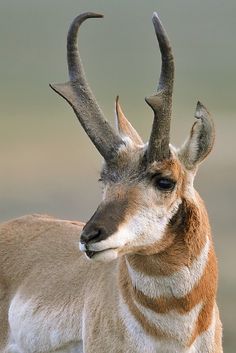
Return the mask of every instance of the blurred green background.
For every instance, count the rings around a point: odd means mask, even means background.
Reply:
[[[180,145],[187,135],[192,123],[195,106],[198,99],[208,106],[214,117],[217,131],[216,145],[209,159],[201,168],[195,183],[207,205],[213,230],[220,268],[219,303],[224,326],[224,352],[235,353],[235,309],[236,280],[235,259],[235,201],[236,197],[235,178],[235,122],[236,100],[235,93],[236,71],[236,20],[236,0],[221,1],[217,0],[194,1],[184,0],[173,1],[167,0],[149,1],[65,0],[1,0],[0,9],[0,167],[0,220],[4,220],[28,213],[46,213],[62,218],[89,220],[101,197],[98,182],[101,158],[87,137],[67,104],[49,89],[48,82],[62,82],[68,80],[65,56],[65,44],[68,27],[71,21],[79,12],[96,11],[105,14],[104,20],[90,20],[82,27],[80,45],[84,64],[90,84],[108,119],[113,122],[115,96],[119,94],[126,114],[144,138],[148,139],[153,114],[144,102],[144,97],[154,92],[159,73],[160,58],[151,22],[151,15],[154,10],[158,11],[166,27],[172,42],[176,60],[176,77],[172,131],[172,143]]]

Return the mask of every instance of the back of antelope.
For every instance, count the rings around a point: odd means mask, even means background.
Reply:
[[[103,17],[99,14],[85,13],[75,19],[70,28],[67,41],[67,53],[70,82],[50,86],[68,101],[86,132],[104,158],[101,179],[103,186],[103,200],[87,224],[61,220],[39,215],[27,216],[2,224],[0,230],[0,352],[17,353],[67,352],[88,353],[190,353],[222,352],[221,334],[221,324],[216,303],[217,267],[208,218],[203,202],[193,186],[193,181],[199,165],[211,151],[214,141],[214,124],[206,108],[199,101],[195,113],[196,121],[186,142],[178,149],[169,144],[169,137],[174,76],[174,60],[169,40],[157,14],[153,14],[153,22],[161,53],[162,65],[160,78],[156,94],[145,99],[155,113],[149,142],[145,144],[126,118],[116,98],[117,132],[108,124],[96,102],[86,80],[77,46],[77,36],[80,25],[88,18]]]

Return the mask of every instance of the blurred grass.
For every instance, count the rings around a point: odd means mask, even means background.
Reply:
[[[177,2],[163,0],[146,2],[138,0],[111,2],[103,0],[58,1],[2,0],[0,7],[0,48],[1,52],[0,75],[0,162],[0,219],[4,220],[27,213],[47,213],[63,218],[88,220],[100,201],[100,192],[97,182],[101,159],[76,120],[68,106],[49,89],[48,82],[62,82],[67,80],[65,56],[65,40],[68,26],[74,16],[81,12],[90,10],[104,13],[105,19],[88,21],[81,30],[80,46],[88,78],[97,98],[111,122],[113,118],[114,97],[119,93],[121,97],[121,102],[128,117],[144,138],[148,138],[152,120],[152,114],[144,102],[144,97],[154,92],[159,72],[160,59],[150,19],[153,11],[158,10],[173,44],[176,60],[176,78],[172,132],[172,141],[178,145],[184,140],[193,122],[193,112],[198,98],[208,106],[215,119],[217,131],[216,146],[209,160],[201,168],[195,184],[207,204],[214,234],[220,269],[219,300],[224,327],[224,352],[235,353],[235,304],[236,282],[234,249],[236,245],[234,224],[236,191],[235,184],[235,138],[236,124],[235,119],[236,45],[234,40],[236,4],[234,0],[221,1],[211,0],[192,2],[181,0]]]

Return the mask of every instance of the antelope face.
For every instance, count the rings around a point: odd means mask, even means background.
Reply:
[[[105,261],[112,260],[120,255],[133,253],[146,254],[156,253],[166,246],[164,239],[165,231],[169,222],[178,209],[183,198],[195,196],[192,183],[198,164],[203,161],[211,150],[214,140],[214,127],[213,122],[204,106],[198,102],[195,114],[197,120],[193,125],[189,138],[178,151],[169,145],[169,137],[174,76],[174,61],[169,39],[156,13],[153,17],[153,22],[161,53],[162,61],[161,75],[156,95],[145,99],[154,112],[154,120],[149,142],[145,145],[139,135],[126,118],[122,111],[117,97],[116,103],[117,131],[114,131],[105,119],[92,94],[87,84],[77,46],[77,36],[80,25],[88,18],[103,16],[93,13],[86,13],[77,17],[72,24],[67,37],[67,53],[70,81],[64,84],[50,85],[54,90],[69,102],[86,132],[103,157],[105,161],[100,180],[103,184],[103,200],[92,217],[85,226],[81,235],[80,248],[90,259]]]
[[[161,245],[166,226],[177,210],[181,200],[181,192],[183,177],[183,171],[176,155],[172,151],[172,157],[168,161],[158,162],[147,164],[146,157],[146,147],[137,147],[132,150],[128,149],[122,151],[120,158],[115,165],[106,164],[101,174],[101,181],[103,185],[103,200],[94,214],[84,228],[81,238],[80,249],[86,253],[89,258],[106,261],[114,259],[119,255],[130,253],[135,253],[150,254],[156,251],[157,246]]]

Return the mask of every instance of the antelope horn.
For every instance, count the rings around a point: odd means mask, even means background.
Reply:
[[[172,106],[172,97],[174,78],[174,60],[169,40],[165,30],[156,12],[154,13],[152,19],[155,31],[158,41],[160,49],[162,61],[161,73],[157,90],[157,94],[154,95],[145,99],[154,112],[154,119],[151,133],[148,148],[148,160],[151,164],[154,161],[160,161],[169,158],[170,153],[169,149],[170,129]]]
[[[69,75],[70,81],[62,84],[51,84],[50,87],[67,101],[72,107],[82,126],[100,153],[106,161],[113,159],[117,156],[117,152],[120,145],[124,143],[119,135],[111,127],[106,120],[103,113],[98,105],[94,96],[88,85],[85,75],[77,44],[78,32],[81,24],[88,18],[100,18],[104,15],[87,12],[89,13],[84,13],[75,18],[70,27],[67,38],[67,58]]]

